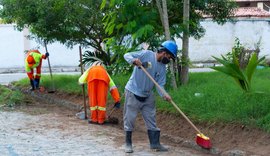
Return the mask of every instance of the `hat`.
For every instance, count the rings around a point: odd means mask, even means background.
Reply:
[[[29,55],[27,58],[28,65],[31,67],[36,63],[33,56]]]
[[[163,47],[167,49],[168,53],[170,53],[173,57],[174,58],[178,57],[177,56],[177,51],[178,47],[174,41],[169,40],[164,42],[160,45]]]

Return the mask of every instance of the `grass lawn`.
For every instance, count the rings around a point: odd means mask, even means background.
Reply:
[[[168,93],[172,96],[173,100],[180,108],[186,114],[194,121],[199,122],[234,122],[259,127],[269,132],[270,132],[270,69],[261,69],[256,71],[253,78],[252,87],[254,91],[249,94],[243,93],[241,89],[236,85],[234,80],[224,74],[218,72],[200,73],[190,73],[190,80],[188,85],[179,87],[177,90],[168,90]],[[57,90],[69,93],[82,94],[81,88],[77,83],[79,75],[72,76],[62,75],[54,75],[54,83]],[[159,110],[165,111],[171,113],[178,113],[172,105],[164,101],[157,94],[157,106]],[[118,75],[112,77],[119,88],[121,96],[123,94],[125,85],[128,80],[130,75]],[[46,87],[50,87],[50,76],[43,76],[40,84]],[[24,79],[16,83],[16,85],[29,85],[28,79]]]

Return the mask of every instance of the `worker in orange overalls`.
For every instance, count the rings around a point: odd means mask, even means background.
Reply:
[[[40,53],[38,50],[29,50],[27,54],[25,60],[25,70],[27,74],[29,79],[30,79],[30,83],[32,88],[31,90],[39,89],[39,85],[40,81],[41,73],[42,59],[46,59],[49,55],[50,54],[46,52],[45,55]],[[36,68],[36,74],[34,78],[34,75],[34,68]]]
[[[88,89],[89,103],[91,115],[89,122],[90,123],[100,124],[104,124],[106,119],[106,107],[108,90],[110,90],[110,92],[113,98],[114,102],[115,102],[114,107],[119,108],[120,108],[120,95],[116,86],[103,65],[101,61],[97,61],[92,64],[90,68],[83,73],[83,74],[79,79],[79,84],[82,84],[87,83],[88,85]]]

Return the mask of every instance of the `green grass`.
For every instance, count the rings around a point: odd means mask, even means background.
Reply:
[[[224,74],[218,72],[200,73],[191,73],[189,84],[185,86],[181,86],[176,90],[168,90],[168,92],[172,97],[173,100],[188,117],[197,122],[208,122],[239,123],[247,125],[259,127],[269,132],[270,132],[270,75],[269,77],[270,69],[261,69],[256,71],[253,79],[252,86],[254,90],[251,94],[246,94],[236,85],[234,80]],[[69,93],[82,94],[82,89],[77,83],[79,76],[54,75],[55,87],[59,90]],[[157,109],[171,113],[179,114],[173,106],[167,102],[163,100],[157,94]],[[119,89],[121,95],[123,95],[125,85],[128,80],[130,75],[118,75],[112,77]],[[49,88],[50,85],[50,76],[43,76],[41,83]],[[16,84],[29,84],[28,80],[24,79]],[[195,93],[200,93],[200,96],[195,96]],[[125,99],[122,98],[122,104]]]
[[[24,98],[24,96],[21,92],[17,91],[13,91],[5,87],[0,85],[0,107],[3,106],[7,106],[11,107],[17,104],[19,104],[23,101],[24,101],[25,96]]]
[[[53,89],[53,84],[57,91],[73,94],[83,95],[82,94],[82,88],[78,83],[79,75],[53,75],[53,77],[51,81],[51,77],[47,75],[43,75],[40,82],[40,85],[45,87],[46,89],[51,90]],[[21,79],[21,80],[14,83],[15,86],[29,86],[30,89],[30,86],[29,79],[27,78],[23,78],[25,79]]]

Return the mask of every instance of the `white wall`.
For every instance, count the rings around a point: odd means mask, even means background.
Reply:
[[[253,49],[255,44],[259,41],[260,37],[262,38],[261,43],[261,51],[260,55],[268,55],[268,59],[270,56],[270,19],[244,19],[234,22],[229,22],[223,25],[219,25],[215,23],[210,20],[206,20],[200,23],[206,30],[205,36],[199,40],[195,40],[194,38],[190,38],[190,59],[197,62],[213,60],[212,56],[220,57],[221,54],[225,54],[230,51],[234,44],[234,41],[237,36],[240,39],[241,43],[250,48]],[[36,47],[37,43],[33,41],[25,42],[23,37],[26,32],[22,32],[16,31],[12,25],[0,25],[0,68],[9,68],[24,67],[24,48],[29,46],[32,47]],[[50,54],[50,61],[52,66],[77,66],[79,63],[79,57],[78,46],[76,46],[72,49],[67,49],[65,46],[58,43],[55,43],[47,46]],[[182,42],[181,39],[177,39],[177,43],[181,49]],[[45,54],[45,48],[40,45],[40,51]],[[44,67],[48,66],[47,62],[44,62]]]
[[[38,44],[34,41],[25,41],[25,37],[23,36],[27,33],[25,32],[20,32],[16,30],[15,30],[13,25],[1,25],[0,23],[0,68],[23,68],[24,66],[24,59],[25,55],[24,53],[24,49],[29,47],[32,48],[37,47]],[[72,49],[68,49],[63,45],[59,43],[56,43],[52,44],[46,45],[50,54],[50,60],[51,66],[78,66],[79,62],[79,50],[78,46],[74,46],[74,48]],[[39,51],[42,53],[45,53],[45,48],[41,45],[39,45],[40,47]],[[43,67],[47,67],[48,65],[47,61],[44,61],[43,66]]]
[[[21,32],[17,31],[15,31],[12,25],[0,25],[0,66],[1,68],[12,67],[19,67],[23,66],[23,61],[24,63],[23,57],[24,59],[23,46],[23,36]]]
[[[268,59],[270,56],[270,19],[243,19],[233,22],[228,22],[223,25],[219,25],[216,23],[214,23],[210,20],[206,20],[201,22],[202,26],[206,29],[205,35],[199,40],[195,40],[194,38],[190,38],[190,49],[189,54],[191,61],[195,61],[197,62],[213,60],[212,56],[220,57],[221,54],[225,54],[230,51],[234,45],[235,37],[239,38],[241,43],[246,47],[251,49],[255,49],[254,46],[259,40],[261,37],[261,43],[260,50],[261,48],[260,56],[267,55]],[[177,43],[181,49],[182,44],[182,40],[178,38]]]

